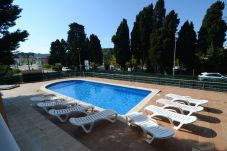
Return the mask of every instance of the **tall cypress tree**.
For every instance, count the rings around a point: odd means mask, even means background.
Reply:
[[[9,32],[9,28],[15,26],[16,24],[16,19],[18,19],[22,10],[19,6],[11,4],[13,3],[13,0],[1,0],[0,3],[0,64],[9,65],[14,63],[14,54],[15,50],[19,48],[19,42],[21,42],[25,41],[28,36],[29,35],[27,31],[20,31],[18,28],[17,30],[13,32]]]
[[[198,33],[198,47],[201,64],[202,71],[211,71],[215,72],[219,71],[223,71],[222,66],[224,61],[220,60],[222,59],[226,60],[227,58],[224,58],[222,54],[226,54],[223,50],[223,42],[224,44],[227,28],[227,26],[223,19],[222,19],[224,7],[225,7],[224,2],[218,1],[215,2],[215,3],[210,6],[205,15],[199,32]]]
[[[73,67],[78,67],[80,63],[82,64],[84,63],[84,59],[85,57],[83,56],[85,49],[84,51],[84,46],[86,38],[86,35],[84,30],[84,26],[77,23],[71,23],[69,26],[70,28],[68,32],[68,37],[67,42],[69,47],[68,58],[69,64],[75,66]]]
[[[136,22],[135,20],[134,24],[131,34],[131,50],[132,54],[135,58],[137,63],[140,64],[142,58],[141,45],[140,31],[139,28],[140,15],[139,13],[136,17]]]
[[[158,29],[162,28],[164,23],[166,11],[165,7],[165,3],[164,0],[158,0],[156,4],[154,9],[154,13],[153,17],[154,21],[153,24],[154,28]]]
[[[114,44],[114,50],[116,58],[117,63],[125,70],[125,64],[130,60],[131,56],[130,48],[129,43],[129,29],[127,24],[127,20],[125,19],[123,19],[123,20],[120,24],[115,35],[112,37],[112,41]]]
[[[158,0],[153,11],[153,29],[151,34],[150,35],[150,48],[148,52],[149,59],[154,71],[160,72],[160,61],[162,51],[161,46],[162,41],[161,43],[162,38],[161,37],[161,33],[163,26],[165,18],[165,14],[166,12],[164,0]]]
[[[144,64],[148,64],[148,50],[150,46],[150,43],[149,38],[152,31],[152,27],[153,25],[152,21],[153,13],[153,5],[151,4],[148,6],[143,8],[143,9],[136,17],[136,21],[134,22],[134,26],[132,31],[131,34],[131,48],[133,56],[135,56],[135,58],[137,61],[142,63],[142,67]]]
[[[186,67],[189,71],[198,67],[196,67],[197,62],[196,49],[196,44],[197,40],[196,37],[196,33],[194,30],[194,26],[192,22],[190,24],[189,21],[186,21],[181,28],[178,35],[179,35],[178,39],[177,40],[177,44],[176,55],[178,59],[179,57],[179,61],[181,65],[181,66]]]
[[[177,28],[177,27],[179,23],[179,19],[177,18],[177,14],[172,10],[166,17],[164,23],[163,28],[161,32],[161,49],[159,61],[160,66],[160,70],[162,73],[165,72],[170,73],[172,72],[173,62],[173,58],[175,43],[175,35]]]
[[[66,63],[66,58],[67,44],[65,40],[63,39],[60,41],[58,38],[57,40],[51,43],[50,51],[50,55],[48,59],[49,64],[55,65],[57,63],[61,63],[63,65],[67,64]]]
[[[205,54],[206,54],[208,49],[212,46],[214,49],[218,49],[223,47],[223,44],[225,40],[225,32],[227,31],[227,27],[226,24],[222,18],[223,15],[224,5],[225,7],[224,3],[225,2],[217,1],[215,3],[211,5],[209,9],[207,11],[202,23],[202,25],[199,31],[198,36],[198,47],[199,51]]]
[[[152,32],[153,20],[152,21],[153,15],[153,6],[152,4],[150,5],[149,6],[144,8],[141,14],[140,27],[141,44],[142,55],[143,63],[146,63],[147,67],[148,67],[150,63],[149,64],[148,54],[148,50],[150,47],[150,40],[149,40],[151,32]]]
[[[97,65],[101,65],[103,61],[103,55],[101,46],[99,38],[96,35],[92,34],[90,36],[89,49],[90,61],[94,63],[94,68]]]

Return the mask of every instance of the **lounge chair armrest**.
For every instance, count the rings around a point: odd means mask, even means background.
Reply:
[[[177,113],[176,110],[170,109],[166,109],[166,110]]]
[[[160,115],[158,114],[154,114],[147,116],[151,119],[154,119],[151,117],[162,117],[168,119],[172,126],[174,127],[174,124],[172,119],[167,116]]]
[[[172,99],[173,102],[182,103],[180,104],[190,105],[190,102],[186,100],[174,99]]]
[[[181,108],[174,106],[170,106],[167,105],[162,107],[164,109],[170,108],[168,107],[173,108],[174,108],[180,111],[181,114],[184,114],[183,110]]]

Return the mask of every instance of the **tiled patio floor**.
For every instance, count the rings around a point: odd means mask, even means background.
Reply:
[[[118,121],[117,123],[113,124],[106,122],[99,122],[95,124],[94,130],[90,134],[86,134],[79,128],[73,126],[68,123],[61,123],[56,119],[46,114],[46,113],[34,106],[34,102],[29,101],[30,97],[43,93],[38,90],[42,85],[53,81],[49,81],[34,83],[22,84],[20,87],[10,90],[3,91],[4,104],[8,115],[11,130],[19,146],[23,150],[86,150],[99,151],[110,150],[123,151],[132,150],[136,151],[165,150],[219,150],[223,151],[227,150],[227,93],[223,93],[191,89],[147,84],[103,79],[94,79],[108,82],[125,84],[135,86],[147,87],[161,90],[160,94],[155,96],[150,100],[149,104],[155,104],[154,101],[168,93],[174,93],[191,96],[195,98],[207,99],[209,102],[204,111],[194,114],[199,118],[196,122],[192,124],[184,126],[177,132],[172,139],[166,140],[157,140],[151,145],[149,145],[144,142],[141,130],[137,128],[130,128],[125,124]],[[171,127],[169,123],[161,120],[157,120],[160,124],[166,127]]]

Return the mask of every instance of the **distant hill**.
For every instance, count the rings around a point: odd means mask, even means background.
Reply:
[[[51,54],[45,54],[35,53],[34,56],[34,58],[46,58]]]
[[[22,52],[18,54],[18,56],[24,58],[22,57],[26,55],[24,54],[34,54],[34,58],[46,58],[51,54],[46,54],[36,53],[30,52],[26,53]]]

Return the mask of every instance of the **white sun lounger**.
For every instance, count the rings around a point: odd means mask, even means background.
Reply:
[[[165,128],[159,125],[158,125],[156,120],[143,115],[142,113],[138,112],[132,112],[134,113],[127,114],[126,117],[129,126],[134,125],[139,126],[143,131],[144,136],[145,140],[148,144],[150,144],[152,143],[154,139],[167,139],[172,137],[175,133],[175,131],[170,129]],[[149,138],[148,135],[151,135],[152,137],[153,138]]]
[[[171,93],[167,94],[166,95],[166,96],[172,98],[172,101],[180,101],[185,102],[189,105],[193,105],[197,106],[205,104],[209,103],[208,102],[208,100],[196,99],[194,99],[189,96],[183,96]]]
[[[41,102],[37,103],[37,106],[43,108],[47,113],[48,111],[48,109],[52,107],[58,106],[69,107],[71,105],[77,105],[77,102],[74,100],[69,100],[67,101],[60,101],[62,102],[55,101],[51,101]]]
[[[182,114],[184,114],[184,111],[190,112],[186,115],[191,115],[192,113],[202,111],[204,108],[201,106],[194,106],[182,104],[177,102],[173,102],[173,101],[166,99],[163,98],[159,99],[155,102],[157,103],[165,105],[161,108],[168,108],[170,107],[174,108],[179,109]]]
[[[195,122],[197,119],[197,117],[193,116],[183,115],[185,114],[180,114],[176,112],[174,112],[174,110],[169,109],[165,109],[154,105],[150,105],[150,106],[145,107],[145,110],[147,114],[152,114],[148,117],[155,117],[157,116],[167,118],[170,122],[174,129],[178,130],[183,124],[187,124]],[[174,121],[180,123],[176,126],[175,127]]]
[[[62,100],[63,98],[57,96],[53,96],[47,95],[49,96],[35,96],[30,98],[31,101],[36,102],[48,101],[53,100],[53,101],[58,100]]]
[[[117,113],[115,111],[109,110],[104,110],[90,115],[88,115],[84,117],[75,118],[71,118],[70,117],[69,122],[72,124],[76,126],[82,127],[82,128],[86,133],[90,133],[93,127],[95,122],[101,120],[107,120],[111,122],[112,123],[114,123],[115,122],[117,117]],[[84,126],[88,125],[89,127],[87,128]]]
[[[77,112],[81,112],[86,114],[89,113],[85,111],[91,110],[91,112],[92,112],[94,108],[94,106],[90,105],[88,105],[84,106],[86,105],[80,106],[82,105],[75,105],[77,106],[70,107],[63,109],[51,109],[47,112],[51,115],[55,116],[62,122],[66,122],[70,114]]]

